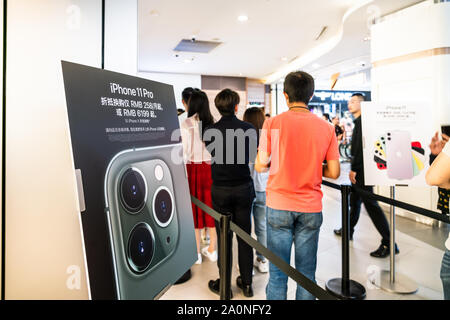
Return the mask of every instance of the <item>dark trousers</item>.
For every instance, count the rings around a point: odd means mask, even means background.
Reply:
[[[227,214],[231,215],[231,220],[246,232],[251,235],[251,210],[255,194],[253,181],[246,184],[234,187],[225,187],[213,185],[211,191],[213,209],[222,214]],[[252,284],[253,258],[253,249],[237,236],[238,244],[238,262],[243,284],[248,285]],[[231,231],[228,238],[228,254],[230,258],[228,269],[231,278],[232,264],[232,239],[233,235]],[[216,228],[218,239],[218,245],[220,248],[221,242],[220,225],[216,220]],[[218,259],[218,265],[220,271],[220,250],[218,250],[219,254]]]
[[[390,247],[390,231],[388,222],[384,213],[380,207],[377,201],[368,198],[361,194],[356,191],[352,191],[350,195],[350,232],[352,236],[356,225],[360,217],[361,205],[363,203],[368,213],[368,214],[376,228],[382,237],[381,243],[386,246]],[[365,186],[358,183],[356,186],[368,192],[373,192],[373,187],[369,186]]]

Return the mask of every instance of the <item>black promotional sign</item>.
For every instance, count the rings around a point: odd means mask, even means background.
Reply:
[[[191,267],[196,259],[196,252],[193,222],[186,171],[183,162],[176,105],[172,86],[135,77],[67,62],[62,62],[74,163],[76,171],[91,293],[92,299],[153,299],[163,292]]]

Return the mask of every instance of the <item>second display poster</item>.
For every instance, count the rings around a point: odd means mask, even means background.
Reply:
[[[362,125],[365,181],[366,185],[391,186],[401,185],[416,186],[426,186],[425,175],[429,165],[429,156],[430,152],[428,146],[434,133],[432,124],[433,118],[430,112],[431,108],[426,104],[414,102],[406,103],[400,103],[396,102],[388,103],[364,102],[362,106]]]

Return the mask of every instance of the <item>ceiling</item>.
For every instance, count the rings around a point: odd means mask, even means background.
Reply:
[[[370,42],[362,40],[370,34],[366,23],[374,13],[383,15],[420,1],[414,0],[270,0],[197,0],[190,1],[180,0],[139,0],[138,26],[138,68],[140,72],[162,72],[230,76],[240,76],[275,81],[291,68],[303,67],[317,73],[328,74],[332,71],[348,68],[345,61],[351,60],[352,73],[361,59],[367,60],[370,53]],[[209,53],[191,53],[177,52],[173,50],[182,39],[190,39],[194,37],[197,40],[224,42]],[[248,15],[248,21],[243,22],[237,21],[240,15]],[[329,27],[320,39],[315,40],[325,26]],[[312,68],[313,61],[316,65]],[[332,53],[326,53],[332,49]]]
[[[370,72],[371,66],[370,43],[370,26],[374,17],[380,18],[417,3],[422,2],[422,0],[375,0],[355,10],[344,23],[342,38],[336,46],[330,51],[319,57],[312,62],[302,67],[306,71],[311,73],[316,80],[316,84],[324,89],[330,89],[331,85],[330,76],[336,73],[341,73],[340,78],[348,79],[353,78],[356,80],[343,85],[342,80],[338,80],[336,89],[350,89],[349,86],[353,89],[360,90],[370,90]],[[364,77],[363,83],[357,80]]]

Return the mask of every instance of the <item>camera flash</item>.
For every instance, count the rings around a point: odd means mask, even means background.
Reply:
[[[160,165],[156,165],[158,166],[155,166],[155,176],[158,181],[161,181],[163,179],[164,175],[163,169]]]

